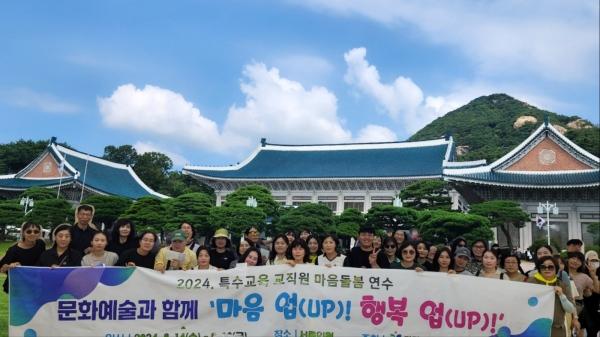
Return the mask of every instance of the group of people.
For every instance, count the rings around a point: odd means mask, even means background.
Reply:
[[[469,242],[460,236],[447,246],[436,246],[419,239],[418,234],[398,230],[379,238],[372,227],[364,226],[360,228],[356,246],[343,255],[337,237],[332,234],[318,236],[305,229],[297,234],[292,231],[274,236],[269,245],[263,244],[259,238],[260,232],[257,227],[249,227],[237,247],[233,245],[227,229],[218,229],[205,245],[198,244],[194,227],[186,222],[170,234],[170,244],[160,248],[158,236],[152,231],[136,232],[134,224],[126,219],[117,220],[109,234],[99,230],[92,222],[94,208],[90,205],[80,205],[75,211],[75,225],[62,224],[53,229],[53,243],[49,250],[40,238],[42,227],[29,221],[21,226],[21,239],[10,248],[0,262],[0,271],[6,273],[12,268],[19,266],[73,267],[78,266],[124,266],[149,268],[162,272],[170,270],[222,270],[234,268],[286,264],[293,266],[297,264],[313,264],[330,267],[378,268],[438,272],[554,286],[556,296],[552,336],[567,336],[570,331],[587,332],[587,336],[597,336],[600,326],[600,308],[599,259],[597,251],[588,251],[584,256],[581,239],[568,240],[566,258],[557,255],[549,245],[540,246],[534,253],[535,269],[524,273],[519,256],[514,254],[501,254],[484,240]],[[4,290],[8,292],[8,277],[4,284]]]

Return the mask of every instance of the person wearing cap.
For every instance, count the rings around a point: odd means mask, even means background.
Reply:
[[[581,253],[582,251],[583,244],[582,240],[578,239],[569,239],[566,244],[568,253],[579,252]]]
[[[586,330],[588,336],[597,336],[600,331],[600,292],[592,292],[591,296],[587,297],[584,297],[584,308],[580,318],[582,325]],[[595,289],[599,289],[600,265],[600,260],[597,252],[592,250],[585,253],[586,268],[588,276],[590,276],[593,281]]]
[[[473,276],[473,274],[466,269],[466,265],[467,266],[471,259],[471,255],[470,250],[466,247],[462,246],[458,246],[455,250],[454,257],[454,270],[456,274]]]
[[[359,243],[356,247],[352,248],[344,262],[344,267],[367,268],[382,268],[386,269],[390,268],[390,263],[386,256],[378,250],[373,249],[374,228],[370,226],[362,226],[359,231],[358,239]]]
[[[163,273],[166,270],[190,270],[197,266],[197,261],[196,256],[186,245],[186,236],[182,230],[175,230],[171,236],[171,245],[160,249],[156,257],[154,265],[154,269]]]
[[[227,269],[234,268],[237,262],[237,257],[232,247],[232,246],[227,229],[221,228],[216,230],[211,240],[211,248],[209,252],[211,265],[217,268],[225,270]]]

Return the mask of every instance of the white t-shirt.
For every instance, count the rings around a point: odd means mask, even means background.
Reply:
[[[342,254],[337,255],[333,260],[329,260],[323,253],[323,255],[319,255],[317,258],[317,265],[331,267],[338,266],[342,267],[344,263],[346,256]]]
[[[114,266],[118,260],[118,256],[115,252],[105,251],[102,257],[98,257],[90,253],[86,254],[83,258],[81,262],[81,266]]]

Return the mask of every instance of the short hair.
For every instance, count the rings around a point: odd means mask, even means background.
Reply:
[[[571,245],[575,245],[582,246],[583,244],[582,240],[578,239],[574,238],[576,239],[572,239],[568,240],[566,244],[567,246]]]
[[[474,241],[473,241],[471,245],[471,248],[473,248],[473,246],[480,242],[483,243],[484,246],[486,251],[489,249],[488,246],[488,245],[487,241],[486,241],[482,239],[478,239]]]
[[[256,247],[252,246],[250,246],[242,256],[241,261],[244,262],[245,262],[246,259],[251,252],[256,252],[258,257],[256,266],[262,266],[262,257],[260,252]]]
[[[287,258],[292,260],[294,259],[292,253],[293,248],[300,247],[304,250],[305,254],[304,252],[303,262],[306,263],[310,261],[309,256],[309,249],[307,244],[305,240],[300,239],[296,239],[288,246],[287,257]]]
[[[325,239],[330,238],[335,244],[336,248],[335,249],[337,253],[338,251],[338,239],[336,235],[332,233],[329,233],[322,236],[321,243],[321,247],[322,249],[322,245],[325,240]]]
[[[417,253],[417,249],[416,245],[413,241],[409,241],[407,240],[402,243],[397,251],[400,256],[400,259],[403,260],[402,255],[402,251],[408,247],[410,246],[411,247],[415,250],[415,262],[416,264]]]
[[[78,206],[76,212],[78,213],[82,211],[89,211],[93,213],[94,212],[94,208],[90,205],[86,204],[82,204]]]
[[[40,231],[40,233],[42,229],[40,225],[32,222],[28,222],[28,221],[23,223],[20,229],[21,236],[21,240],[23,241],[25,240],[25,236],[24,235],[26,230],[30,228],[38,228]]]
[[[154,232],[149,230],[145,230],[140,233],[138,237],[138,246],[139,248],[139,243],[143,238],[146,234],[151,234],[153,237],[155,244],[158,240],[158,235]]]
[[[201,251],[206,251],[206,252],[209,256],[209,265],[210,263],[210,251],[208,247],[204,245],[203,245],[199,247],[196,252],[196,258],[198,258]]]
[[[396,247],[397,250],[398,248],[398,244],[394,237],[387,237],[383,239],[382,244],[382,248],[384,248],[391,243],[393,243]]]
[[[521,260],[517,254],[510,254],[506,255],[503,255],[501,258],[500,267],[503,269],[505,269],[505,261],[509,258],[514,258],[517,260],[518,270],[521,274],[526,275],[521,266]]]
[[[555,273],[558,274],[559,268],[559,264],[557,260],[552,256],[544,256],[535,262],[537,263],[535,263],[537,271],[540,272],[541,268],[540,268],[543,263],[548,260],[551,260],[555,268]]]
[[[550,251],[551,255],[553,254],[553,250],[551,246],[547,244],[544,244],[536,248],[533,258],[534,262],[537,260],[537,252],[542,248],[544,248]]]
[[[97,236],[99,235],[103,235],[108,244],[108,237],[105,232],[99,231],[94,231],[92,236],[92,240]]]

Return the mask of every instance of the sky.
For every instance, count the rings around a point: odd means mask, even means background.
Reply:
[[[0,144],[23,139],[39,140],[54,137],[81,151],[101,156],[106,145],[132,144],[139,152],[158,151],[169,155],[177,169],[185,165],[229,165],[244,160],[266,138],[270,144],[319,144],[405,140],[429,122],[481,96],[502,92],[540,108],[566,115],[576,115],[599,124],[599,4],[597,0],[562,1],[480,0],[431,1],[351,0],[224,1],[58,1],[5,1],[0,3]]]

